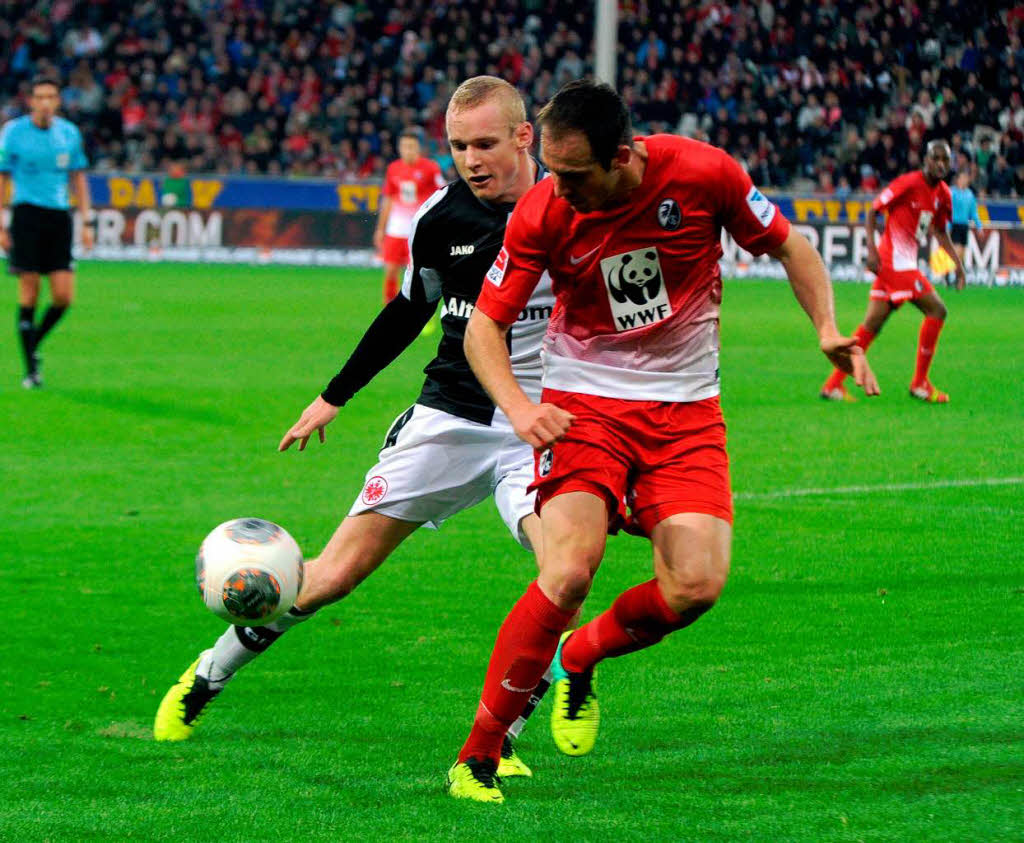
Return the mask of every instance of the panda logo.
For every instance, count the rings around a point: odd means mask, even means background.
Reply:
[[[656,253],[653,249],[638,253],[634,252],[623,255],[618,265],[608,275],[608,284],[611,295],[620,305],[629,302],[638,305],[643,305],[654,299],[661,289],[661,277]]]
[[[657,210],[657,217],[659,225],[664,229],[668,231],[675,231],[680,227],[681,221],[681,210],[676,200],[669,198],[665,198],[660,203]]]

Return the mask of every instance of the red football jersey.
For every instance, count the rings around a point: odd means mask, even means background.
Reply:
[[[514,323],[545,268],[551,273],[556,302],[546,335],[544,386],[559,390],[637,400],[694,401],[719,394],[718,374],[721,234],[723,227],[747,250],[757,255],[778,248],[789,234],[789,223],[774,204],[759,192],[743,169],[724,151],[696,141],[665,135],[636,138],[647,146],[648,158],[642,181],[623,205],[579,214],[563,199],[554,196],[552,179],[540,181],[517,203],[506,230],[503,248],[488,274],[476,307],[501,324]]]
[[[926,242],[932,225],[937,230],[944,230],[951,217],[951,193],[947,184],[941,180],[933,187],[929,186],[921,171],[914,171],[897,178],[873,200],[873,208],[877,211],[885,210],[888,214],[884,232],[877,246],[881,262],[895,271],[917,270],[918,245]]]
[[[414,164],[410,165],[399,159],[389,164],[386,170],[383,191],[383,195],[391,199],[392,203],[385,230],[387,236],[407,239],[410,233],[412,219],[419,208],[436,190],[445,184],[439,165],[428,158],[420,157]]]

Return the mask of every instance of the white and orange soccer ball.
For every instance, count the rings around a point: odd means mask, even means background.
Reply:
[[[279,525],[260,518],[239,518],[218,525],[205,538],[196,557],[196,583],[205,604],[209,610],[222,619],[236,625],[267,625],[286,613],[294,604],[303,581],[303,557],[295,540]]]

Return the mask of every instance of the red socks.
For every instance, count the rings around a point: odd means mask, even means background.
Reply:
[[[861,324],[855,331],[854,335],[860,348],[866,353],[876,335],[872,333]],[[837,368],[833,372],[823,387],[824,390],[832,390],[840,388],[847,376],[845,372]]]
[[[384,284],[384,300],[385,304],[389,302],[397,296],[399,292],[399,285],[396,278],[386,277]]]
[[[928,373],[934,354],[938,339],[944,323],[944,321],[927,316],[923,321],[920,329],[915,372],[912,384],[912,388],[926,383],[928,379]]]
[[[516,720],[551,663],[561,634],[568,626],[577,610],[563,610],[548,599],[534,580],[510,612],[499,631],[488,668],[481,699],[470,735],[458,756],[460,763],[470,757],[498,760],[503,738],[509,726]]]
[[[685,627],[694,622],[708,607],[702,606],[675,613],[665,601],[654,578],[622,593],[609,609],[577,630],[562,647],[562,665],[571,672],[586,672],[604,658],[620,656],[646,648],[658,642],[668,633]]]

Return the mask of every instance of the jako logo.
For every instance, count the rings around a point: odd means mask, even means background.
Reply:
[[[452,245],[451,247],[450,256],[462,256],[474,254],[475,244],[469,244],[467,245]]]

